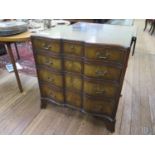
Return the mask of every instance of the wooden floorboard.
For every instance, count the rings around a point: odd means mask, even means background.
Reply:
[[[9,85],[10,89],[9,94],[9,98],[7,93],[5,95],[5,91],[7,92],[7,90],[3,89],[3,92],[1,92],[1,97],[2,95],[4,99],[0,101],[0,125],[1,123],[0,132],[2,134],[21,134],[22,132],[25,128],[32,120],[33,118],[40,110],[38,106],[39,101],[38,94],[39,94],[37,82],[35,77],[35,81],[31,80],[33,79],[31,77],[30,80],[25,80],[28,78],[27,76],[23,78],[25,82],[24,81],[23,85],[25,92],[21,94],[22,93],[19,93],[17,86],[15,88],[12,84],[12,86]],[[3,85],[5,88],[7,84],[11,82],[16,84],[15,82],[9,81],[4,82]],[[13,74],[11,75],[7,75],[12,77],[13,80],[14,78],[14,76],[12,76]],[[10,95],[11,93],[12,95],[12,96]]]
[[[122,91],[123,97],[122,95],[123,108],[120,112],[122,111],[122,119],[120,129],[120,134],[130,134],[131,117],[132,100],[132,89],[133,77],[132,79],[133,75],[133,65],[131,61],[132,61],[132,57],[129,61],[128,65],[128,69],[127,69],[125,78],[123,87]]]
[[[145,76],[140,76],[139,80],[140,82],[140,110],[141,116],[140,114],[141,118],[141,131],[142,129],[141,133],[144,134],[151,134],[152,132],[151,116],[150,109],[150,105],[148,104],[149,102],[149,94],[147,85],[149,77],[150,77],[149,73],[147,67],[148,69],[148,63],[149,65],[148,59],[148,55],[144,55],[139,57],[141,58],[140,62],[140,66],[139,71],[140,69],[140,75],[145,74]],[[142,84],[143,82],[143,86]]]
[[[154,83],[155,79],[155,66],[154,68],[155,64],[155,57],[149,57],[149,60],[148,61],[150,62],[148,66],[148,68],[150,75],[148,81],[148,85],[147,89],[148,87],[149,96],[149,100],[150,110],[151,116],[152,126],[153,134],[155,134],[155,83],[154,85],[155,81]]]
[[[139,76],[139,66],[140,68],[139,63],[139,57],[138,55],[140,54],[135,54],[134,59],[133,57],[134,63],[134,76],[133,83],[128,84],[132,87],[132,109],[131,118],[132,116],[131,121],[131,125],[130,129],[131,127],[130,131],[131,129],[131,134],[137,134],[137,133],[141,134],[140,117],[140,96],[139,91],[140,93],[140,86],[139,88],[140,83],[139,78],[140,74]]]
[[[21,79],[24,90],[23,94],[19,92],[15,78],[13,73],[9,73],[3,69],[0,69],[0,134],[31,134],[35,135],[39,134],[46,135],[61,135],[65,134],[70,135],[118,135],[116,134],[126,135],[130,134],[137,135],[145,134],[146,135],[151,134],[155,134],[155,43],[155,33],[151,36],[148,32],[149,27],[144,33],[143,30],[144,24],[144,20],[136,20],[135,24],[138,26],[138,38],[134,57],[130,55],[128,66],[126,73],[122,90],[122,96],[120,99],[117,113],[116,117],[116,121],[115,132],[111,133],[107,130],[103,121],[99,119],[86,115],[74,110],[53,105],[48,105],[46,109],[40,110],[40,97],[37,78],[22,74],[20,74]]]

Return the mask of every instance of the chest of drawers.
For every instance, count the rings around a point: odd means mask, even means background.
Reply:
[[[115,125],[115,118],[116,114],[124,78],[128,60],[130,48],[130,46],[126,47],[115,45],[96,43],[88,43],[84,41],[79,41],[70,39],[66,39],[60,38],[54,39],[50,37],[40,36],[36,35],[31,38],[34,53],[41,96],[41,107],[44,108],[46,107],[47,103],[52,103],[76,109],[82,112],[90,114],[94,116],[101,117],[105,120],[107,127],[110,131],[114,131]]]

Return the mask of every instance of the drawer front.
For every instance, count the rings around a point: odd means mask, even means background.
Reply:
[[[103,78],[109,80],[119,80],[121,75],[121,72],[122,70],[118,68],[109,66],[105,66],[101,64],[100,66],[98,65],[94,65],[84,64],[84,75],[91,77],[98,78]]]
[[[61,60],[59,58],[55,58],[47,56],[45,56],[37,54],[36,58],[37,64],[41,65],[45,65],[54,69],[61,70]]]
[[[65,60],[64,64],[65,66],[65,70],[70,72],[74,72],[81,73],[81,67],[82,69],[81,62],[73,60],[74,61],[70,60]]]
[[[66,100],[67,104],[71,105],[75,107],[80,108],[81,106],[81,95],[80,94],[69,91],[66,91]]]
[[[41,88],[41,93],[42,97],[46,97],[54,100],[60,102],[64,102],[64,100],[63,91],[61,90],[54,89],[46,85],[42,85]]]
[[[86,45],[85,50],[85,57],[89,59],[92,59],[104,61],[113,61],[119,63],[123,63],[125,55],[125,51],[124,51],[120,49],[115,47],[116,48],[100,47],[89,46],[87,47]]]
[[[84,83],[84,92],[90,95],[97,96],[104,96],[108,98],[115,98],[116,96],[118,91],[118,87],[115,86],[110,84],[104,83],[105,84],[99,83],[97,83],[89,82],[85,80]]]
[[[60,40],[53,40],[39,39],[35,39],[34,38],[33,43],[36,49],[45,50],[54,52],[59,53],[60,53]]]
[[[38,72],[39,75],[38,75],[41,81],[45,81],[60,87],[63,87],[63,79],[62,75],[61,75],[54,73],[51,72],[45,69],[39,69]]]
[[[94,99],[90,98],[85,96],[84,98],[83,105],[83,109],[88,112],[93,113],[100,114],[104,114],[110,116],[112,116],[115,108],[114,103],[111,101],[106,101]]]
[[[64,43],[64,53],[68,55],[78,56],[82,56],[82,52],[83,48],[82,45],[74,43],[73,41],[73,43],[65,42]]]
[[[67,74],[65,75],[66,87],[66,88],[73,89],[81,91],[82,87],[82,81],[80,77],[75,76]]]

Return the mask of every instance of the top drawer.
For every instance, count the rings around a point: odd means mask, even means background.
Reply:
[[[120,47],[118,47],[99,45],[86,45],[85,48],[85,57],[89,59],[97,60],[102,61],[110,61],[118,63],[122,63],[121,64],[124,62],[126,51],[127,50]]]
[[[64,49],[64,54],[71,56],[82,56],[83,48],[82,43],[70,41],[65,41],[63,45]]]
[[[56,40],[43,38],[37,38],[33,39],[33,45],[36,49],[45,50],[53,52],[60,53],[60,40]]]

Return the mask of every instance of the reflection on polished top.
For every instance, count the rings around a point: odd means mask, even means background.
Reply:
[[[122,26],[116,25],[102,24],[90,23],[80,22],[73,25],[56,26],[55,28],[50,28],[52,29],[45,30],[34,35],[36,36],[37,35],[55,39],[64,39],[69,40],[80,41],[84,42],[89,43],[105,44],[116,45],[122,46],[127,48],[130,47],[131,39],[134,33],[134,27],[132,26]]]

